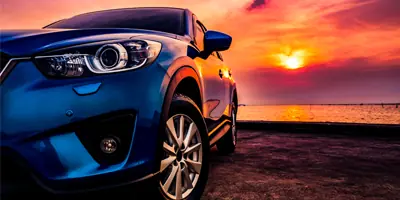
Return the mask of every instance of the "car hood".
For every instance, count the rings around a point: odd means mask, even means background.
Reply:
[[[0,32],[0,51],[7,54],[12,57],[24,57],[36,55],[51,50],[81,44],[101,41],[122,39],[126,39],[146,34],[153,34],[176,38],[176,36],[172,34],[154,31],[134,29],[39,29],[35,30],[4,30]]]

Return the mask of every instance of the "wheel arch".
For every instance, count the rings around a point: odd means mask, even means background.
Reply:
[[[187,96],[193,100],[196,104],[202,113],[203,109],[202,103],[203,101],[203,93],[201,81],[197,73],[191,66],[186,65],[177,69],[171,77],[166,90],[164,97],[163,105],[162,110],[163,115],[168,115],[169,111],[169,107],[173,99],[173,95],[178,93]]]

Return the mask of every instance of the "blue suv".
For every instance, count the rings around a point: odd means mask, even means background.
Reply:
[[[148,179],[156,180],[154,186],[159,196],[166,199],[199,199],[203,192],[208,178],[209,148],[215,145],[220,152],[227,154],[235,150],[237,139],[235,123],[238,104],[236,85],[232,77],[230,68],[224,63],[221,51],[228,50],[233,39],[224,33],[208,30],[190,10],[177,8],[150,7],[107,10],[83,14],[58,21],[38,30],[3,30],[0,35],[1,72],[0,76],[1,106],[1,166],[2,194],[7,194],[24,187],[35,188],[54,194],[77,193],[90,190],[97,190],[125,185]]]

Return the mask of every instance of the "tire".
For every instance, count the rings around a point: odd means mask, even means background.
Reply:
[[[175,95],[173,99],[169,110],[168,119],[165,125],[164,134],[161,138],[162,152],[160,164],[160,173],[157,179],[158,191],[161,195],[160,196],[166,199],[200,199],[206,185],[208,179],[209,163],[209,141],[206,126],[200,110],[193,100],[183,95]],[[178,187],[177,180],[181,179],[181,194],[176,192]],[[182,128],[178,125],[183,122],[184,126]],[[189,135],[193,136],[191,140],[187,139]],[[183,128],[183,134],[181,134],[181,130]],[[176,134],[173,136],[174,129]]]
[[[237,144],[237,136],[236,121],[236,117],[237,111],[234,103],[232,103],[231,116],[231,127],[227,133],[217,142],[217,147],[218,151],[222,154],[229,154],[234,152]]]

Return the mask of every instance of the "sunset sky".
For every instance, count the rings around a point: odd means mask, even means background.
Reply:
[[[240,101],[247,104],[286,104],[309,103],[383,103],[400,102],[400,0],[242,0],[110,0],[1,0],[0,5],[0,29],[27,29],[38,28],[57,20],[85,12],[112,8],[154,6],[168,6],[190,8],[204,22],[207,28],[222,31],[231,35],[234,39],[231,49],[222,53],[228,65],[232,67],[235,80],[237,81]]]

